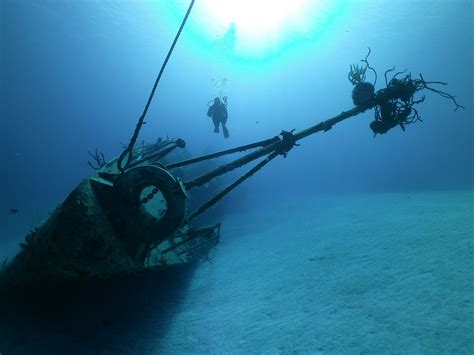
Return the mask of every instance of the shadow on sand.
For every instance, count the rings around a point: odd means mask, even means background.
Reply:
[[[86,283],[38,289],[23,290],[7,296],[3,291],[0,307],[0,354],[143,354],[159,351],[161,338],[164,336],[173,317],[179,309],[182,298],[185,294],[197,264],[189,264],[156,273],[150,273],[112,280],[90,281]]]

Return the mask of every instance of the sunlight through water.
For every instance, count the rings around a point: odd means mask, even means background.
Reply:
[[[210,42],[241,58],[261,58],[280,53],[296,44],[305,40],[317,38],[333,26],[335,21],[345,10],[348,0],[196,0],[190,22],[194,25],[198,42]],[[173,17],[183,13],[188,5],[188,1],[174,2]]]
[[[322,16],[332,3],[328,0],[220,0],[201,0],[197,10],[205,16],[199,16],[202,25],[208,33],[217,37],[224,37],[235,31],[235,41],[232,48],[237,52],[246,55],[262,55],[269,51],[277,50],[287,42],[297,36],[309,35],[318,21],[318,13]]]

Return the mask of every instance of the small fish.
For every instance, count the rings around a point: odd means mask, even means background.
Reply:
[[[260,122],[258,121],[254,122],[257,124]]]
[[[18,213],[18,209],[14,208],[10,209],[10,211],[13,215],[14,214]]]

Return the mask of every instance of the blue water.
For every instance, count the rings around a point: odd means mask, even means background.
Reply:
[[[204,38],[193,15],[201,15],[198,0],[164,73],[139,139],[154,142],[158,136],[182,137],[193,156],[272,137],[282,130],[300,130],[352,108],[351,85],[347,79],[348,67],[366,56],[368,46],[372,51],[369,62],[378,72],[377,90],[383,87],[383,72],[394,65],[433,81],[448,82],[446,89],[466,108],[455,111],[453,103],[429,91],[418,94],[427,96],[418,109],[424,122],[409,125],[404,133],[399,127],[375,139],[368,126],[374,114],[370,111],[336,125],[331,131],[306,138],[284,158],[279,157],[223,201],[229,238],[252,249],[251,260],[257,270],[250,285],[265,285],[264,266],[272,267],[271,225],[281,224],[285,201],[293,208],[278,231],[289,238],[307,218],[317,222],[305,224],[309,230],[321,228],[329,253],[312,246],[314,253],[337,255],[348,241],[337,234],[389,240],[388,249],[405,242],[406,236],[419,236],[422,248],[413,250],[415,260],[430,260],[426,268],[422,262],[405,264],[426,288],[426,294],[436,294],[433,305],[453,307],[454,311],[423,310],[424,319],[439,313],[434,322],[410,320],[408,329],[381,321],[391,314],[372,317],[370,329],[343,320],[351,318],[351,310],[325,317],[324,306],[306,319],[307,308],[314,299],[302,303],[301,316],[294,318],[275,312],[262,323],[245,296],[245,270],[253,270],[252,265],[232,269],[227,260],[244,260],[246,254],[226,240],[213,267],[223,265],[227,273],[206,273],[208,265],[198,271],[194,282],[209,287],[208,297],[232,305],[210,317],[207,332],[202,332],[203,323],[191,318],[214,314],[212,305],[198,300],[206,295],[206,287],[191,286],[186,299],[169,320],[158,324],[169,336],[153,343],[153,321],[139,345],[113,348],[121,341],[108,334],[98,340],[106,353],[211,352],[354,352],[472,352],[474,333],[472,301],[473,265],[472,189],[474,185],[473,56],[473,4],[471,0],[367,1],[348,1],[328,14],[327,23],[256,59],[236,53],[234,35]],[[88,152],[98,148],[109,159],[121,153],[121,143],[128,142],[186,7],[187,1],[131,2],[5,0],[0,3],[1,96],[0,101],[2,173],[0,179],[0,258],[16,254],[18,242],[56,206],[79,182],[93,172],[88,165]],[[206,105],[216,92],[211,79],[229,78],[224,93],[229,96],[229,140],[213,132]],[[298,332],[311,323],[335,317],[332,343],[318,344],[312,332],[298,340]],[[232,272],[237,299],[221,300],[203,280],[213,276],[218,286]],[[326,281],[325,302],[352,304],[355,296]],[[375,226],[368,221],[370,215],[397,225],[411,224],[404,237],[391,235],[383,224]],[[383,301],[395,315],[406,312],[388,290],[371,312],[383,310]],[[291,296],[274,278],[257,295],[271,303],[275,292]],[[306,267],[295,265],[304,246],[279,263],[284,273],[285,261],[296,271],[283,280],[296,278]],[[256,257],[248,236],[263,230],[259,245],[267,251]],[[403,203],[381,197],[395,193],[418,201],[403,211]],[[345,257],[335,257],[333,267],[339,278],[344,274]],[[447,265],[441,261],[455,258],[456,251],[443,253],[446,237],[446,243],[462,253],[457,262]],[[366,242],[356,242],[349,258],[356,263]],[[367,339],[379,324],[388,335],[357,343],[357,339]],[[375,256],[367,279],[377,275],[377,267],[388,267]],[[390,270],[390,283],[404,282],[408,276]],[[310,214],[307,202],[321,199],[327,203]],[[369,330],[347,335],[354,342],[337,340],[358,327]],[[397,259],[379,244],[372,253],[384,251],[395,264]],[[443,341],[436,342],[436,331],[426,335],[428,327],[439,329]],[[421,291],[412,303],[423,306],[425,294]],[[414,221],[409,217],[422,208],[426,215]],[[354,319],[368,319],[361,310],[352,312]],[[272,329],[278,329],[274,343],[266,338]],[[334,232],[328,225],[345,225],[345,231]],[[429,238],[436,239],[436,251],[429,251]],[[356,217],[349,223],[343,216],[353,210]],[[425,341],[407,336],[413,329]],[[226,331],[217,332],[213,339],[213,330],[225,324]],[[120,332],[138,332],[121,325]],[[225,318],[230,312],[239,325]],[[292,334],[292,340],[282,340],[283,334]],[[385,290],[383,279],[375,287]],[[274,253],[283,253],[281,242]],[[429,258],[438,255],[441,265]],[[447,287],[453,292],[433,291]],[[342,243],[331,244],[331,236]],[[302,276],[301,282],[315,283]],[[450,324],[444,334],[442,324]],[[406,341],[396,342],[397,334]]]

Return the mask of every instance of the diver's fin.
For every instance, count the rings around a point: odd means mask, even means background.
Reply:
[[[227,138],[229,137],[229,133],[227,128],[224,126],[223,125],[223,130],[224,138],[228,139]]]

